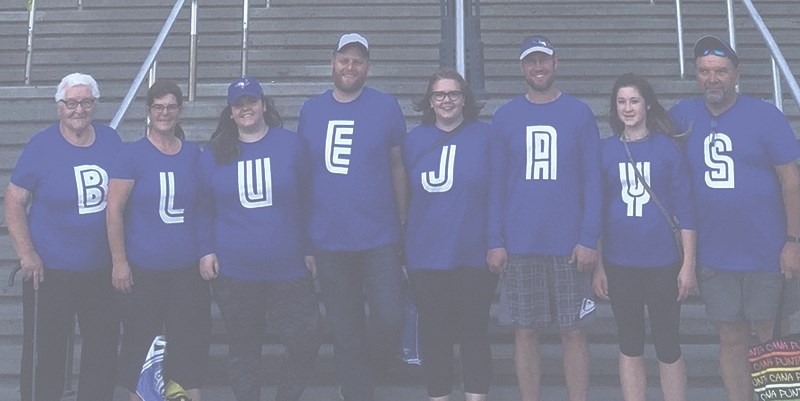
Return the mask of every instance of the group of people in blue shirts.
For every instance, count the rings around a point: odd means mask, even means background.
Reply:
[[[529,90],[497,109],[490,124],[477,119],[482,107],[461,75],[447,68],[433,73],[414,109],[422,114],[422,123],[408,132],[398,99],[365,85],[370,66],[370,45],[362,34],[341,35],[331,61],[333,88],[306,101],[300,112],[297,133],[284,129],[278,111],[257,80],[246,76],[231,83],[215,130],[204,149],[187,140],[179,123],[184,97],[174,81],[156,80],[146,95],[147,133],[134,143],[123,143],[113,129],[92,120],[100,92],[92,76],[78,73],[65,76],[55,92],[59,122],[33,136],[18,159],[5,198],[6,222],[26,280],[23,288],[24,336],[21,376],[22,401],[60,399],[68,340],[75,314],[83,337],[78,401],[111,400],[117,382],[136,400],[139,374],[153,338],[164,333],[168,343],[163,376],[181,385],[193,401],[200,401],[211,337],[211,300],[217,303],[227,332],[229,381],[236,400],[261,400],[260,361],[265,326],[270,324],[287,350],[277,383],[277,401],[298,401],[313,371],[321,341],[321,300],[332,340],[339,395],[345,401],[373,401],[376,385],[397,353],[404,321],[403,287],[406,276],[417,302],[427,394],[432,401],[449,401],[454,388],[454,345],[458,345],[465,400],[486,401],[492,378],[489,326],[490,308],[500,282],[500,315],[514,329],[515,367],[523,401],[539,401],[541,377],[540,330],[554,325],[561,335],[568,400],[586,401],[589,391],[589,355],[586,329],[593,323],[597,298],[610,301],[619,331],[621,388],[625,401],[645,400],[645,307],[649,318],[665,401],[687,400],[686,369],[679,342],[680,303],[698,290],[720,335],[721,374],[731,401],[746,399],[751,392],[746,352],[752,327],[762,339],[769,338],[783,279],[800,275],[800,175],[795,164],[800,148],[784,115],[765,102],[737,93],[739,55],[725,43],[712,35],[699,39],[694,48],[701,97],[683,101],[667,112],[644,77],[631,73],[620,76],[612,88],[608,114],[613,135],[602,140],[591,108],[555,85],[558,60],[553,42],[540,34],[523,40],[518,60]]]

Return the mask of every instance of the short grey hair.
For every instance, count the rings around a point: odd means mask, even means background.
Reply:
[[[73,86],[84,85],[90,88],[92,95],[96,100],[100,98],[100,93],[98,85],[94,78],[87,74],[77,73],[73,73],[64,77],[58,85],[55,95],[55,101],[57,102],[64,99],[65,91]]]

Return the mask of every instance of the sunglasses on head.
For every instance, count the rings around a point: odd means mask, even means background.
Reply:
[[[703,52],[703,56],[711,55],[715,55],[721,57],[729,57],[729,55],[725,50],[717,49],[708,49]]]

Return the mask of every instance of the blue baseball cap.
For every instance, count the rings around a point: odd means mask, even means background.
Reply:
[[[246,76],[235,81],[229,85],[227,93],[227,102],[229,106],[234,105],[241,97],[246,96],[261,100],[264,94],[261,84],[256,79]]]
[[[550,55],[554,55],[554,48],[551,41],[544,36],[540,35],[535,35],[525,39],[522,44],[520,50],[520,55],[519,59],[522,60],[528,55],[534,52],[541,52]]]

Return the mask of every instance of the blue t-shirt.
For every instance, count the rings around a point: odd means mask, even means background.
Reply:
[[[404,162],[409,177],[411,193],[406,231],[405,250],[406,261],[408,269],[452,269],[458,267],[486,268],[486,250],[502,246],[499,230],[490,233],[490,219],[499,220],[501,174],[496,153],[492,144],[497,135],[492,135],[490,125],[479,121],[466,122],[457,132],[447,133],[432,125],[421,125],[412,130],[406,138],[403,150]],[[451,136],[447,141],[440,141],[445,134]]]
[[[163,154],[146,137],[135,142],[125,144],[118,159],[109,172],[111,179],[134,180],[134,185],[126,205],[124,218],[126,255],[131,266],[152,270],[173,270],[197,266],[198,257],[197,210],[198,181],[197,174],[200,152],[198,145],[190,142],[183,142],[180,151],[173,155]]]
[[[682,262],[669,223],[643,185],[639,181],[619,136],[615,135],[602,141],[602,168],[604,183],[604,201],[603,258],[607,263],[629,267],[662,267]],[[661,133],[655,133],[640,141],[628,142],[628,147],[639,171],[669,213],[677,218],[681,229],[695,230],[695,218],[692,202],[691,184],[687,165],[680,149],[672,139]]]
[[[573,96],[563,92],[557,99],[545,104],[533,104],[522,94],[495,111],[492,124],[501,137],[506,168],[506,200],[504,232],[507,251],[513,254],[569,255],[577,244],[596,249],[600,233],[602,197],[599,150],[600,138],[595,118],[587,105]]]
[[[390,158],[390,149],[401,145],[406,132],[405,120],[396,98],[366,86],[360,96],[351,102],[343,103],[336,101],[331,90],[305,102],[299,114],[298,132],[308,143],[312,173],[310,236],[315,249],[323,251],[355,251],[369,249],[397,242],[399,238],[399,221],[393,186]]]
[[[28,222],[31,238],[36,251],[42,260],[46,268],[73,271],[87,271],[110,268],[111,260],[107,237],[105,213],[108,184],[108,169],[116,158],[122,144],[117,132],[108,126],[92,123],[95,133],[95,140],[90,146],[82,147],[72,145],[61,135],[58,124],[54,124],[33,136],[23,149],[11,177],[12,183],[31,192],[32,200],[28,216]]]
[[[705,106],[703,97],[681,101],[669,112],[677,125],[686,130],[690,130],[686,150],[694,187],[696,209],[698,220],[698,257],[702,266],[721,270],[776,272],[780,270],[779,256],[786,239],[786,218],[781,187],[774,167],[793,162],[800,156],[800,149],[786,117],[770,103],[741,94],[734,105],[717,117],[713,117]]]
[[[209,219],[201,219],[201,254],[216,253],[221,274],[235,279],[253,281],[279,281],[300,278],[308,275],[304,260],[308,250],[304,227],[304,184],[308,179],[308,163],[303,142],[296,133],[277,127],[270,127],[268,134],[258,141],[252,143],[238,142],[240,153],[236,161],[221,165],[216,162],[213,150],[207,147],[201,157],[200,180],[202,213],[211,218],[209,227]]]

